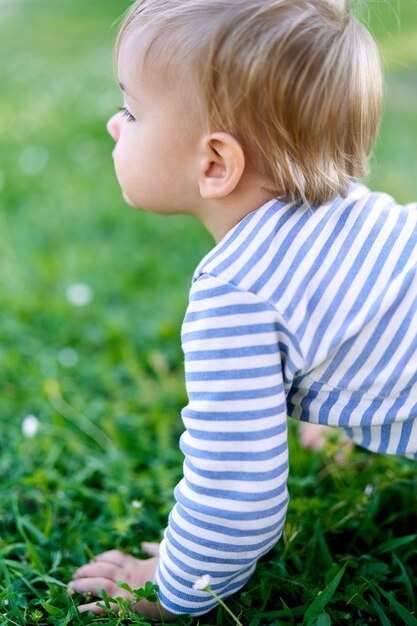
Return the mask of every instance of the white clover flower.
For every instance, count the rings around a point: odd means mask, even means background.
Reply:
[[[207,590],[207,589],[210,585],[211,581],[211,577],[209,574],[205,574],[198,579],[197,579],[193,585],[193,589],[196,590]]]
[[[132,508],[137,509],[138,509],[142,508],[142,504],[141,502],[137,500],[133,500],[131,503]]]
[[[67,347],[63,348],[58,352],[57,359],[60,364],[61,365],[66,368],[71,368],[76,366],[78,362],[78,354],[73,348]]]
[[[83,283],[74,283],[68,287],[66,291],[66,295],[67,301],[71,304],[75,306],[84,306],[90,303],[93,297],[93,293],[90,287]]]
[[[368,497],[372,494],[374,490],[374,486],[371,484],[367,484],[364,491],[364,494]]]
[[[25,437],[30,438],[34,437],[38,430],[39,426],[39,422],[36,417],[32,415],[27,415],[24,419],[22,423],[22,432]]]

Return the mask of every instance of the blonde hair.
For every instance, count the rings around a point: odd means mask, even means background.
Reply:
[[[154,58],[165,58],[171,69],[191,73],[193,85],[208,129],[228,132],[240,142],[249,160],[271,183],[268,190],[273,196],[286,200],[302,199],[310,205],[319,205],[329,201],[337,194],[345,195],[350,184],[367,173],[367,165],[379,128],[382,94],[382,78],[378,50],[368,30],[354,16],[347,0],[136,0],[127,13],[120,29],[116,46],[116,57],[126,36],[137,27],[145,27],[152,35],[146,52],[158,50]]]

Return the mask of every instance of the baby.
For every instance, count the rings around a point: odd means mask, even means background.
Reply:
[[[108,551],[77,571],[69,587],[98,596],[98,586],[110,595],[130,595],[116,585],[121,580],[136,588],[153,579],[159,586],[159,598],[167,618],[180,614],[202,615],[217,602],[195,582],[204,574],[211,575],[211,588],[222,598],[239,590],[254,572],[258,559],[274,546],[281,534],[288,504],[287,481],[288,471],[287,416],[310,423],[341,427],[354,442],[373,451],[417,458],[417,204],[401,207],[387,194],[373,193],[356,181],[364,175],[379,125],[381,105],[381,73],[377,48],[366,28],[357,21],[345,0],[138,0],[131,6],[121,28],[116,46],[117,74],[124,97],[123,107],[107,124],[116,145],[113,155],[117,177],[126,201],[134,207],[161,214],[190,214],[202,221],[218,243],[196,269],[182,331],[188,404],[182,413],[185,431],[180,440],[184,458],[184,477],[175,489],[175,502],[161,546],[144,545],[153,557],[143,561],[117,551]],[[158,616],[156,606],[142,600],[133,608],[144,615]],[[79,606],[80,611],[101,612],[95,602]]]

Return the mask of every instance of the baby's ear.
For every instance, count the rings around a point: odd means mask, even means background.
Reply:
[[[242,177],[245,167],[245,159],[242,147],[238,141],[229,134],[224,132],[215,132],[204,136],[201,142],[200,149],[199,189],[202,199],[218,199],[223,198],[229,195],[234,191]]]

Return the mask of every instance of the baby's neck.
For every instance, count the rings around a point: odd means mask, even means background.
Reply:
[[[216,243],[219,243],[228,232],[251,212],[262,206],[267,202],[272,199],[271,195],[262,190],[262,185],[254,183],[253,185],[236,189],[234,193],[224,198],[210,201],[194,214],[203,224],[213,237]]]

